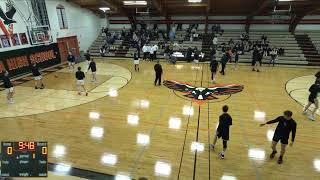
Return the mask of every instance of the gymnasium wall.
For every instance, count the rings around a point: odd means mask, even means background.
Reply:
[[[53,40],[55,43],[57,38],[72,36],[77,36],[79,44],[80,50],[86,51],[92,43],[96,38],[102,27],[100,26],[108,24],[106,19],[102,19],[90,11],[72,3],[66,2],[66,0],[46,0],[46,4]],[[13,34],[18,33],[27,33],[27,29],[22,16],[28,18],[30,15],[26,4],[24,0],[15,1],[17,8],[21,13],[16,12],[13,19],[17,21],[17,23],[13,23]],[[65,7],[68,26],[68,29],[60,29],[59,24],[56,8],[59,4]],[[31,47],[30,42],[25,45],[21,45],[13,46],[11,42],[11,47],[4,47],[0,48],[0,52],[8,51],[25,48]],[[5,1],[0,0],[0,5],[5,12],[6,6]],[[4,34],[0,28],[0,36]]]
[[[86,51],[97,37],[98,34],[101,30],[101,19],[92,12],[77,5],[72,3],[67,2],[64,0],[46,0],[46,5],[50,23],[53,39],[71,36],[77,36],[79,44],[80,50]],[[65,7],[68,25],[68,29],[60,29],[59,24],[56,8],[59,4]]]

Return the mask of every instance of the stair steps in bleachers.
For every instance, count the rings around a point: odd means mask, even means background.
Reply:
[[[295,37],[308,62],[311,65],[320,65],[320,55],[317,50],[313,43],[312,42],[310,38],[307,34],[296,34]]]
[[[210,56],[211,52],[211,48],[213,44],[212,43],[212,35],[210,34],[203,34],[202,43],[202,51],[205,55],[204,59],[205,61],[209,61],[211,60]]]

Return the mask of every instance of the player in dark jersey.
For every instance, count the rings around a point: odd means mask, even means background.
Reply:
[[[89,71],[91,69],[93,80],[91,81],[96,82],[97,80],[96,75],[97,67],[96,69],[96,64],[93,58],[92,58],[89,64],[88,70],[86,71]]]
[[[158,60],[154,67],[156,77],[155,75],[155,79],[154,84],[156,87],[157,82],[159,87],[161,84],[161,77],[163,73],[163,70],[161,64],[159,62]]]
[[[320,91],[320,79],[317,79],[315,83],[315,84],[312,85],[309,89],[310,94],[308,98],[308,103],[303,110],[303,114],[306,115],[307,113],[307,111],[312,104],[314,104],[315,108],[313,109],[312,114],[309,115],[309,119],[313,121],[315,120],[315,114],[319,106],[318,104],[318,100],[317,98],[318,94]]]
[[[216,81],[216,74],[219,64],[217,60],[216,61],[216,57],[214,54],[212,57],[212,61],[210,63],[211,77],[212,83],[215,83]]]
[[[241,52],[238,50],[236,50],[234,57],[235,55],[235,62],[233,68],[233,70],[236,70],[237,66],[238,66],[239,56]]]
[[[89,67],[91,60],[90,62],[91,58],[91,55],[89,50],[87,50],[87,51],[84,55],[85,58],[88,66]]]
[[[263,53],[261,49],[260,49],[257,45],[253,51],[252,56],[253,61],[252,62],[253,69],[251,70],[254,71],[260,72],[259,64],[261,67],[262,63]]]
[[[133,56],[134,65],[135,69],[135,71],[139,71],[140,69],[139,68],[139,64],[140,60],[138,55],[136,51]]]
[[[84,85],[84,83],[85,75],[83,71],[81,71],[81,67],[78,67],[78,70],[75,75],[77,81],[76,85],[77,83],[78,94],[81,95],[81,92],[84,91],[85,91],[85,95],[88,96],[88,93]]]
[[[228,106],[224,105],[222,109],[223,110],[223,114],[219,117],[219,123],[218,127],[216,131],[215,137],[213,143],[214,144],[210,144],[210,149],[213,150],[214,150],[215,146],[216,143],[218,138],[222,138],[223,142],[223,151],[219,153],[219,155],[223,160],[225,156],[225,152],[227,148],[227,142],[229,139],[229,129],[232,124],[232,120],[231,116],[227,113],[228,111]]]
[[[282,164],[283,162],[283,157],[285,153],[286,147],[288,145],[288,141],[290,133],[290,131],[292,136],[290,146],[292,146],[294,142],[295,138],[297,125],[295,121],[295,120],[292,119],[292,112],[290,111],[285,111],[283,116],[280,116],[274,120],[269,121],[263,124],[260,124],[261,127],[267,124],[271,124],[279,122],[278,123],[272,141],[272,152],[270,155],[270,159],[273,159],[277,153],[276,146],[279,141],[281,142],[281,150],[280,155],[278,160],[278,164]]]
[[[68,57],[67,55],[67,59],[69,68],[69,70],[73,69],[71,70],[74,71],[75,60],[75,56],[71,53],[73,52],[69,52]]]
[[[14,103],[13,99],[14,91],[13,85],[10,80],[9,76],[9,72],[7,71],[5,71],[2,78],[3,82],[3,85],[5,89],[5,91],[7,95],[7,100],[9,104],[13,104]]]
[[[230,60],[229,55],[226,54],[228,53],[224,53],[221,58],[221,65],[222,67],[220,73],[223,75],[225,75],[225,71],[226,65],[229,61]]]
[[[31,70],[35,81],[35,89],[41,88],[39,89],[44,89],[44,85],[42,80],[42,76],[36,63],[35,63],[31,66]],[[40,88],[39,86],[40,84]]]

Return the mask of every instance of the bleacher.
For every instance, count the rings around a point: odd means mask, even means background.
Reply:
[[[301,49],[304,49],[304,53],[310,65],[320,65],[320,32],[316,31],[299,31],[295,33],[297,39],[298,38],[300,37],[300,46],[305,46]]]
[[[284,56],[279,56],[276,63],[281,64],[308,65],[308,62],[305,57],[294,36],[288,32],[282,31],[252,31],[248,33],[251,41],[261,40],[261,35],[264,34],[268,37],[269,47],[284,48],[285,52]],[[244,32],[239,30],[225,30],[222,36],[218,35],[218,44],[226,43],[232,38],[234,42],[240,41],[240,35]],[[117,40],[114,45],[117,49],[128,48],[123,51],[125,54],[117,54],[113,52],[109,52],[106,56],[128,57],[132,57],[132,55],[136,49],[134,48],[129,48],[124,45],[122,40]],[[196,47],[200,50],[207,45],[200,41],[192,41],[194,42],[187,41],[183,41],[178,47],[174,47],[174,51],[179,51],[184,53],[189,46]],[[93,56],[100,56],[99,49],[103,45],[105,37],[101,33],[97,39],[90,48],[90,50]],[[244,62],[248,63],[251,62],[251,52],[245,52],[245,54],[240,56],[239,62]],[[186,33],[185,31],[177,31],[176,36],[175,43],[184,40]],[[156,56],[159,58],[163,58],[164,50],[160,46]],[[157,44],[164,39],[162,37],[161,35],[158,41],[151,41],[151,44]],[[271,57],[264,57],[263,60],[264,63],[268,63]],[[121,30],[111,30],[111,32],[118,32]],[[220,58],[221,56],[221,52],[216,55]],[[205,32],[203,31],[197,31],[200,34]],[[319,35],[319,44],[320,42],[320,33]]]

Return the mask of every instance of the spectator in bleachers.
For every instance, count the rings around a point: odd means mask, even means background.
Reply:
[[[147,60],[149,56],[150,50],[150,46],[147,44],[145,44],[142,49],[143,53],[143,60]]]
[[[249,35],[245,32],[243,33],[242,33],[240,37],[241,41],[248,41],[249,39]]]
[[[199,51],[196,46],[194,49],[194,54],[193,58],[194,62],[198,63],[199,61],[200,52]]]
[[[270,53],[271,58],[269,62],[269,66],[272,64],[274,67],[275,65],[276,58],[278,53],[276,48],[274,47]]]
[[[106,36],[108,36],[109,29],[108,28],[104,28],[105,37]]]
[[[233,39],[231,38],[228,43],[228,45],[233,45],[234,43]]]
[[[151,49],[152,55],[152,61],[155,60],[157,60],[157,57],[158,45],[154,44],[156,45],[154,45],[151,47],[152,51]]]
[[[169,35],[169,39],[172,43],[173,42],[175,38],[175,34],[173,30],[170,30]]]
[[[105,54],[105,47],[103,45],[100,49],[100,54],[103,58]]]
[[[279,56],[283,56],[285,52],[286,51],[282,48],[279,48],[278,53]]]
[[[265,44],[267,43],[267,37],[264,33],[261,37],[262,43]]]
[[[182,24],[180,22],[177,26],[177,30],[180,31],[182,31]]]
[[[218,39],[214,34],[213,39],[213,48],[216,49],[217,49],[218,45]]]
[[[121,32],[121,36],[124,37],[126,36],[126,29],[127,28],[123,27]]]

